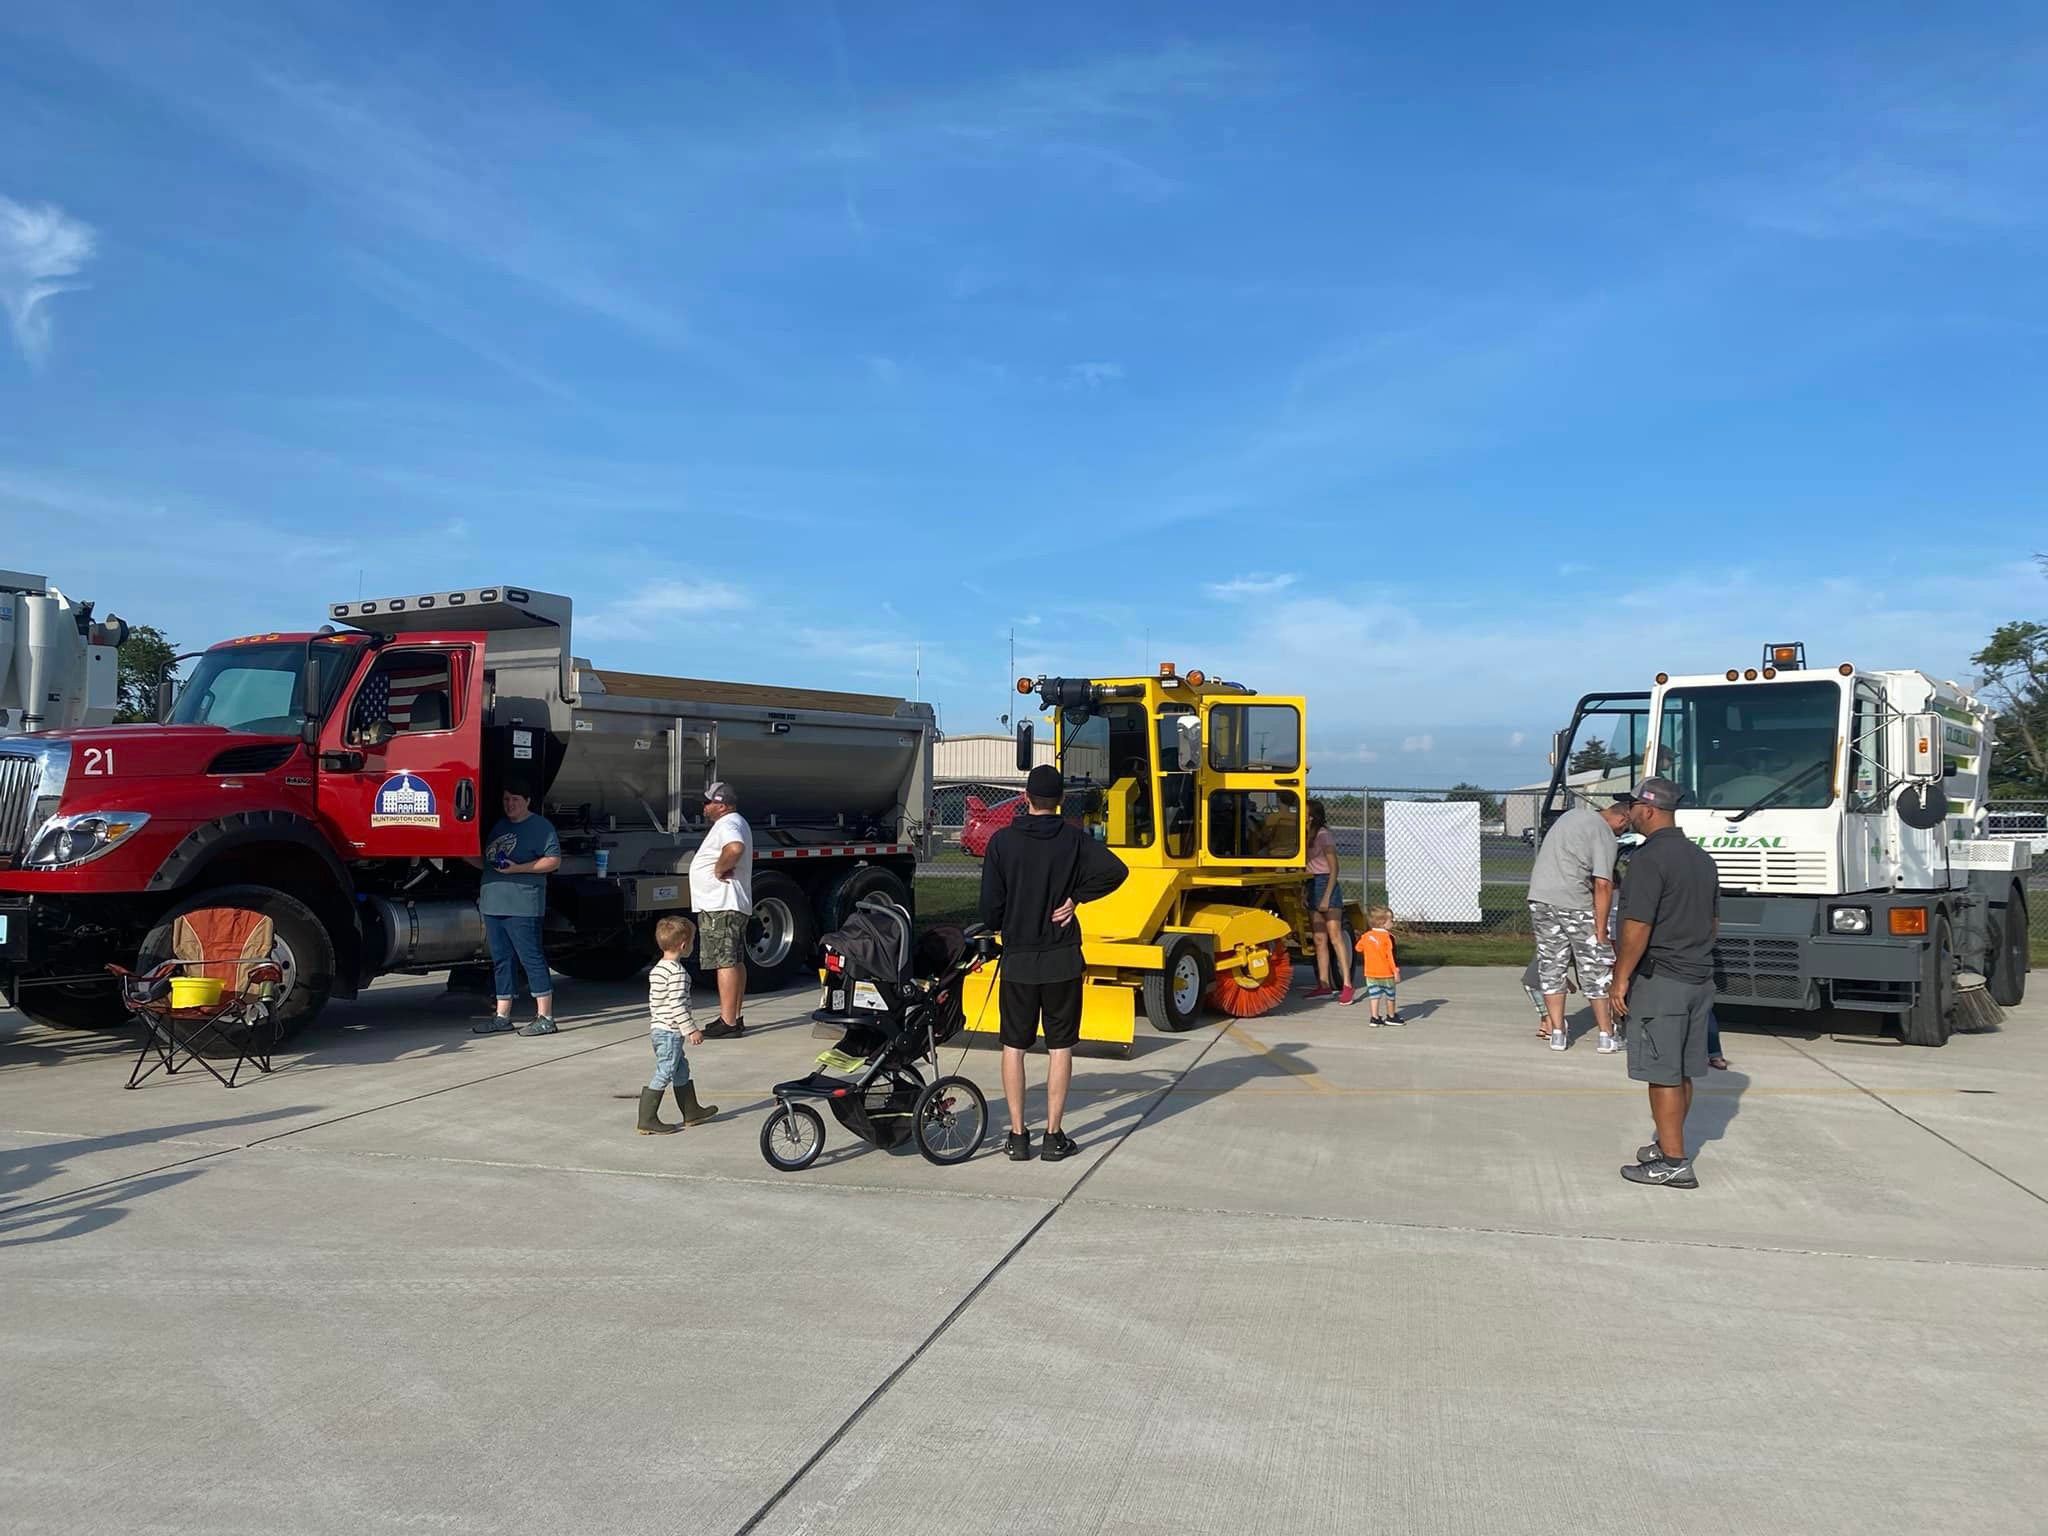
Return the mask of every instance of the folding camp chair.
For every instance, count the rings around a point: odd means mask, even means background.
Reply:
[[[246,974],[242,989],[223,993],[218,1003],[199,1007],[173,1007],[170,1001],[172,977],[193,962],[170,960],[141,977],[119,966],[109,966],[119,985],[124,1006],[143,1028],[145,1038],[125,1087],[135,1089],[158,1070],[169,1076],[196,1062],[225,1087],[233,1088],[244,1065],[252,1065],[263,1075],[272,1071],[273,1032],[270,1028],[271,1003],[263,994],[265,988],[282,980],[282,970],[270,962],[242,967]],[[232,1064],[225,1074],[208,1051],[217,1049],[223,1061],[232,1052]]]

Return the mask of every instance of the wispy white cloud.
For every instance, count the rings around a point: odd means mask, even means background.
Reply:
[[[1528,733],[1519,730],[1511,733],[1509,739],[1509,748],[1514,749],[1522,747],[1528,739]]]
[[[598,604],[574,619],[577,637],[605,639],[645,638],[686,633],[691,623],[709,616],[723,617],[753,607],[753,597],[741,588],[721,582],[696,582],[666,578],[649,581],[624,598]]]
[[[1402,753],[1427,754],[1435,749],[1435,739],[1433,734],[1425,733],[1405,737],[1401,746]]]
[[[0,304],[5,307],[16,343],[31,363],[40,364],[48,355],[53,333],[47,304],[55,296],[85,286],[73,280],[95,254],[97,242],[95,230],[52,204],[29,206],[0,195]]]
[[[1298,579],[1295,575],[1286,573],[1252,573],[1222,582],[1206,584],[1204,590],[1210,597],[1223,600],[1271,597],[1294,585]]]
[[[1106,384],[1122,380],[1126,374],[1122,365],[1114,362],[1082,362],[1069,365],[1065,370],[1064,377],[1069,386],[1092,390],[1098,390]]]

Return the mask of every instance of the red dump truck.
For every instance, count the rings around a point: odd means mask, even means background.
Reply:
[[[192,655],[185,680],[159,690],[158,723],[45,733],[0,740],[0,989],[25,1016],[62,1027],[110,1027],[124,1016],[106,969],[188,957],[196,932],[233,933],[243,963],[270,958],[285,974],[272,1026],[280,1038],[383,973],[426,973],[474,964],[486,954],[475,904],[481,837],[495,820],[503,782],[530,780],[564,847],[544,936],[551,963],[573,979],[623,979],[648,962],[654,920],[689,906],[687,866],[701,836],[701,788],[715,777],[740,785],[756,839],[755,912],[746,950],[752,984],[765,990],[808,972],[817,935],[868,894],[910,903],[916,863],[927,851],[934,718],[929,706],[896,698],[721,683],[600,669],[571,653],[571,600],[529,588],[503,585],[334,604],[319,632],[246,635]]]

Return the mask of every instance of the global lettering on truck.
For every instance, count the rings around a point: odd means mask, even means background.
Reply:
[[[1833,1008],[1889,1015],[1907,1043],[1941,1046],[1955,1028],[1959,996],[1979,984],[2003,1007],[2023,999],[2029,965],[2026,876],[2040,847],[1995,825],[1989,798],[1994,726],[1991,712],[1964,687],[1919,671],[1807,666],[1803,643],[1766,645],[1761,665],[1693,677],[1659,673],[1648,691],[1589,693],[1555,743],[1551,784],[1541,810],[1546,826],[1580,794],[1563,767],[1587,742],[1601,742],[1637,776],[1673,778],[1684,792],[1677,825],[1715,861],[1721,892],[1715,975],[1718,998],[1728,1004],[1795,1010]]]
[[[929,706],[894,698],[708,681],[602,669],[572,654],[572,601],[528,588],[505,585],[333,604],[321,630],[241,636],[192,655],[184,683],[159,689],[158,723],[43,733],[0,741],[0,987],[23,1014],[54,1026],[113,1027],[124,1018],[107,966],[147,969],[169,958],[228,967],[270,960],[284,973],[271,1025],[280,1039],[382,974],[421,974],[474,964],[487,954],[475,904],[482,842],[508,782],[526,782],[563,839],[562,868],[550,880],[545,943],[551,964],[573,979],[625,979],[651,960],[653,921],[689,906],[688,865],[701,834],[701,788],[715,778],[741,785],[756,841],[755,910],[745,954],[754,987],[773,988],[806,971],[817,936],[866,895],[910,903],[916,862],[927,852],[933,715]]]

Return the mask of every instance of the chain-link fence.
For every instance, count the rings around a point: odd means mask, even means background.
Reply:
[[[1527,941],[1530,932],[1526,892],[1540,836],[1543,789],[1458,790],[1315,784],[1309,794],[1323,803],[1337,847],[1340,878],[1347,901],[1391,907],[1404,932]],[[920,905],[963,911],[971,904],[987,837],[1012,814],[1018,796],[1014,787],[963,783],[938,790],[944,821],[935,829],[934,856],[922,871],[935,900]],[[1989,823],[1991,836],[2031,839],[2038,851],[2048,852],[2048,800],[1995,801]],[[2048,964],[2048,857],[2038,857],[2028,878],[2030,931],[2037,958]],[[1604,793],[1587,803],[1604,803]]]
[[[1348,901],[1393,905],[1405,930],[1527,936],[1526,889],[1536,844],[1540,790],[1482,791],[1313,785],[1309,795],[1323,803],[1337,848],[1340,880]],[[930,881],[977,880],[987,837],[1015,813],[1017,793],[990,785],[942,785],[936,792],[942,818],[935,827],[934,854],[921,873]],[[949,908],[965,901],[964,890],[936,893]],[[1389,806],[1412,808],[1394,810],[1390,844]]]

